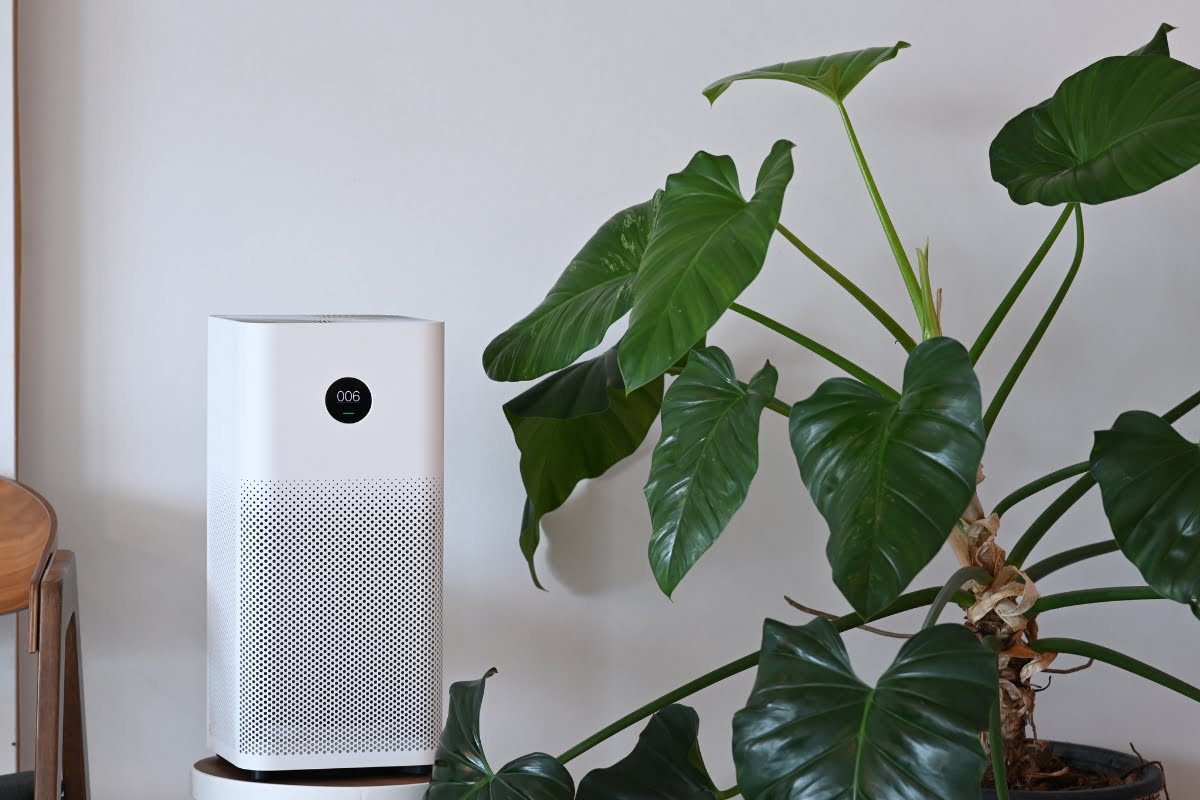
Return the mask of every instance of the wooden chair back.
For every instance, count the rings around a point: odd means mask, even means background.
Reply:
[[[39,602],[38,588],[56,544],[56,517],[49,503],[34,491],[14,481],[0,478],[0,614],[29,609],[31,613],[30,651],[36,650],[36,621]]]
[[[86,800],[89,795],[80,657],[78,598],[74,553],[56,548],[56,519],[51,506],[37,493],[14,481],[0,478],[0,614],[29,609],[29,652],[37,654],[37,691],[34,766],[34,800]]]

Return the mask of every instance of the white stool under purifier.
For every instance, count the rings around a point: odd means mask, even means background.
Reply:
[[[433,761],[441,726],[443,471],[443,323],[389,316],[227,317],[208,320],[208,741],[211,749],[236,767],[256,772],[429,766]]]

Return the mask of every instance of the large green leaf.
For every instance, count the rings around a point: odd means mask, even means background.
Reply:
[[[921,632],[905,643],[874,689],[856,677],[836,628],[828,620],[818,619],[806,625],[793,627],[767,619],[756,681],[746,707],[734,716],[734,752],[739,787],[746,800],[971,800],[979,797],[981,778],[986,765],[979,738],[997,696],[997,663],[995,655],[961,625],[938,625]]]
[[[1162,23],[1150,41],[1146,44],[1136,49],[1128,54],[1133,56],[1144,55],[1157,55],[1170,56],[1170,52],[1168,39],[1168,35],[1171,31],[1175,30],[1175,26],[1166,23]]]
[[[676,704],[667,707],[653,716],[630,754],[611,767],[593,770],[580,781],[577,800],[714,800],[718,791],[708,774],[701,755],[697,737],[699,724],[696,712],[689,707]]]
[[[1124,554],[1136,565],[1149,586],[1168,598],[1189,604],[1200,613],[1200,447],[1180,435],[1168,422],[1146,410],[1121,413],[1111,430],[1097,432],[1090,460],[1091,473],[1100,486],[1104,507],[1115,537]]]
[[[857,612],[868,618],[885,609],[936,554],[973,496],[985,442],[979,385],[964,347],[952,338],[940,337],[925,341],[911,352],[905,367],[902,396],[896,401],[857,381],[841,377],[824,382],[810,398],[794,405],[790,417],[790,435],[803,480],[831,531],[826,551],[836,583]]]
[[[855,86],[878,65],[895,57],[901,49],[907,48],[909,44],[902,41],[890,47],[878,47],[783,63],[742,72],[716,81],[702,91],[711,104],[735,82],[754,79],[782,80],[802,85],[817,91],[838,103],[842,102]]]
[[[509,381],[531,380],[571,364],[581,355],[599,344],[612,324],[627,313],[632,305],[633,283],[658,215],[662,192],[657,192],[651,200],[623,210],[604,223],[569,264],[540,305],[492,341],[484,352],[483,363],[488,376],[494,380]]]
[[[1019,114],[1003,127],[990,147],[992,177],[1007,188],[1014,202],[1052,205],[1070,202],[1097,204],[1144,192],[1200,164],[1200,70],[1159,53],[1165,44],[1164,32],[1161,46],[1152,43],[1145,48],[1151,54],[1108,57],[1065,79],[1051,99]]]
[[[684,576],[719,536],[744,501],[758,466],[758,437],[761,412],[774,395],[778,372],[768,362],[745,387],[739,382],[728,356],[716,346],[693,352],[683,372],[666,393],[662,411],[662,435],[653,456],[649,479],[644,490],[654,528],[649,547],[650,562],[662,592],[670,596]]]
[[[731,158],[698,152],[684,170],[668,177],[658,221],[634,283],[634,302],[628,329],[619,346],[621,372],[628,387],[633,390],[657,378],[698,342],[760,271],[779,216],[784,194],[793,173],[790,142],[778,141],[762,165],[753,198],[747,202],[741,194],[736,168]]]
[[[580,480],[598,477],[638,448],[659,412],[663,388],[662,376],[626,395],[619,372],[615,347],[601,356],[556,372],[504,405],[504,411],[521,454],[520,471],[527,495],[519,541],[535,584],[541,587],[534,566],[534,555],[539,544],[541,517],[562,506]]]
[[[430,787],[425,796],[429,800],[460,800],[468,796],[482,800],[571,800],[574,795],[574,783],[566,769],[551,756],[543,753],[530,754],[511,761],[494,773],[483,752],[480,735],[480,713],[486,680],[497,672],[491,668],[480,680],[452,683],[449,692],[450,707],[447,720],[435,758]]]

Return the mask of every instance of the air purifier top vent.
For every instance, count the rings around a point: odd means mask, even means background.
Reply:
[[[394,315],[356,315],[326,314],[324,315],[216,315],[215,318],[244,323],[307,324],[320,323],[388,323],[411,324],[428,324],[434,321],[418,318]]]

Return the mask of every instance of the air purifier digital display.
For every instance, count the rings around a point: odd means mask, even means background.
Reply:
[[[208,736],[212,750],[240,768],[260,771],[432,765],[441,725],[441,570],[443,519],[443,325],[406,317],[214,317],[209,319],[208,412]]]
[[[326,392],[325,399],[326,409],[335,420],[342,423],[355,423],[364,418],[371,408],[372,396],[369,387],[361,380],[351,377],[343,377],[333,382]]]

